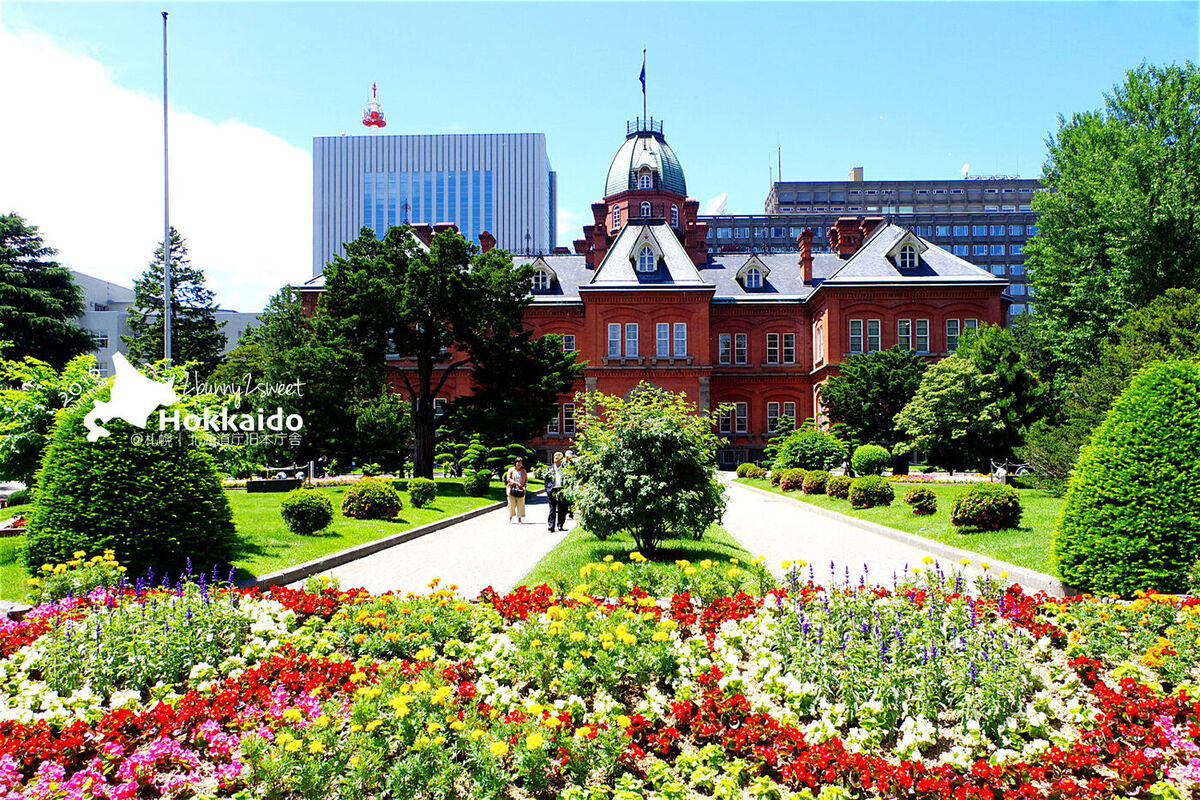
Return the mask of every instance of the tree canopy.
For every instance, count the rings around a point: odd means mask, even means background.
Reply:
[[[191,264],[185,241],[173,227],[170,232],[172,346],[171,361],[178,364],[193,362],[201,378],[209,377],[219,362],[227,339],[220,329],[225,324],[216,320],[216,305],[213,292],[206,287],[203,271]],[[153,362],[163,358],[164,333],[163,302],[163,245],[160,244],[146,270],[135,283],[135,302],[127,314],[131,336],[123,336],[130,358],[136,361]]]
[[[1191,63],[1160,67],[1145,64],[1127,73],[1126,81],[1105,96],[1102,110],[1074,113],[1069,120],[1060,116],[1058,131],[1047,141],[1048,153],[1042,180],[1048,190],[1034,195],[1032,208],[1039,213],[1039,232],[1025,247],[1026,263],[1036,293],[1038,313],[1022,320],[1022,331],[1040,359],[1067,379],[1077,376],[1093,361],[1100,343],[1108,339],[1130,311],[1142,307],[1171,287],[1200,287],[1200,70]]]
[[[895,429],[895,417],[908,403],[916,392],[926,368],[925,360],[912,351],[894,347],[890,349],[852,355],[840,365],[840,374],[830,378],[821,388],[820,399],[830,419],[843,424],[853,444],[879,444],[891,449],[899,441]]]
[[[995,441],[1005,433],[997,402],[997,380],[995,374],[983,373],[971,359],[956,353],[929,368],[912,400],[897,416],[895,422],[903,441],[898,447],[901,452],[924,452],[932,463],[952,469],[979,469],[986,466],[990,455],[995,453]]]
[[[84,310],[83,294],[70,272],[51,259],[57,251],[45,245],[37,227],[29,224],[16,213],[0,215],[0,357],[18,359],[29,357],[46,362],[56,368],[62,368],[71,358],[94,349],[89,333],[73,322]]]
[[[0,360],[0,480],[21,482],[31,486],[43,452],[49,440],[56,412],[96,387],[99,382],[93,373],[96,363],[94,355],[87,354],[73,358],[61,373],[48,363],[27,357],[19,361]]]

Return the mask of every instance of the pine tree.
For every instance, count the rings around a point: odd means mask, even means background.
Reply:
[[[72,321],[84,311],[83,293],[67,270],[51,259],[57,251],[45,245],[36,226],[30,225],[16,213],[0,216],[0,357],[16,360],[31,356],[61,369],[71,358],[94,349],[89,334]]]
[[[185,241],[173,227],[170,232],[170,253],[172,280],[172,363],[181,364],[196,362],[195,370],[202,379],[208,377],[219,363],[226,339],[220,329],[225,323],[216,321],[216,305],[213,292],[206,287],[203,271],[191,265]],[[149,362],[163,358],[163,263],[163,248],[160,244],[151,263],[135,285],[135,305],[129,310],[128,323],[132,336],[123,336],[130,357],[136,361]]]

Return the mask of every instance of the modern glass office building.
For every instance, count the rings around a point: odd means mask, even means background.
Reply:
[[[547,156],[545,134],[458,134],[454,135],[377,135],[315,137],[313,143],[314,188],[313,221],[313,275],[319,275],[328,259],[343,253],[342,243],[355,239],[363,226],[371,228],[381,237],[390,225],[454,223],[467,238],[477,243],[480,232],[487,231],[496,237],[497,245],[514,253],[547,254],[556,245],[556,178]]]

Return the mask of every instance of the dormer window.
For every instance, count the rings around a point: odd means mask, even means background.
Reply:
[[[614,206],[612,210],[612,228],[615,230],[620,227],[620,206]]]
[[[652,216],[652,207],[650,202],[642,202],[640,205],[640,215],[644,218]]]
[[[676,205],[672,205],[670,215],[670,223],[672,227],[678,229],[679,225],[679,219],[678,208]]]
[[[746,290],[755,289],[762,289],[762,273],[757,267],[752,267],[746,271],[744,276],[745,286]]]
[[[916,248],[911,245],[904,245],[899,252],[899,268],[905,270],[915,269],[918,265],[918,254]]]
[[[542,291],[549,291],[551,284],[551,278],[548,272],[542,269],[534,270],[533,277],[533,289],[535,292]]]
[[[643,168],[638,175],[638,188],[642,190],[653,189],[653,178],[651,170],[648,168]]]
[[[637,266],[637,272],[646,273],[654,272],[657,267],[656,261],[657,261],[655,253],[652,248],[648,246],[644,246],[639,252]]]

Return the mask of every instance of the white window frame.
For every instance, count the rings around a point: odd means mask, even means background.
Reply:
[[[766,333],[766,363],[774,365],[780,363],[780,333]]]
[[[651,172],[648,168],[644,168],[638,175],[638,186],[639,190],[647,190],[653,188],[653,178]]]
[[[797,405],[795,401],[784,401],[782,404],[782,408],[783,416],[787,416],[792,420],[793,430],[798,423],[797,416]]]
[[[670,220],[671,227],[675,228],[679,228],[679,216],[678,209],[677,205],[671,205]]]
[[[546,291],[550,289],[551,281],[549,274],[544,270],[538,269],[534,271],[533,280],[533,291]]]
[[[929,319],[916,319],[914,322],[914,348],[917,353],[929,353]]]
[[[556,406],[555,413],[553,417],[547,425],[547,435],[559,435],[561,430],[560,415],[561,417],[561,406]]]
[[[639,334],[639,328],[638,323],[625,323],[624,328],[624,354],[625,358],[635,358],[638,356]]]
[[[745,272],[745,289],[760,289],[762,286],[762,272],[756,267],[751,267]]]
[[[744,402],[738,402],[734,404],[734,433],[739,434],[748,434],[748,403]]]
[[[665,322],[656,323],[656,357],[664,358],[670,356],[670,324]]]
[[[576,352],[576,336],[573,334],[565,334],[562,336],[563,342],[562,350],[564,353],[569,352]]]
[[[899,267],[902,269],[915,269],[918,264],[918,258],[916,248],[911,245],[905,245],[900,249],[899,258]]]
[[[814,363],[823,361],[824,357],[823,323],[815,323],[813,326],[813,349]]]
[[[868,319],[866,327],[866,340],[867,352],[874,352],[882,349],[881,319]]]
[[[652,216],[652,207],[651,203],[647,201],[643,201],[640,205],[639,212],[640,210],[640,216],[644,218]]]
[[[611,219],[612,223],[612,227],[614,230],[620,227],[620,218],[621,218],[619,206],[614,206],[612,210],[612,215]]]
[[[718,418],[718,431],[722,434],[732,434],[732,425],[733,411],[731,409],[723,413],[721,413]]]
[[[687,353],[687,324],[682,322],[677,322],[673,324],[673,353],[674,357],[686,357]]]
[[[562,429],[564,435],[571,436],[575,434],[575,404],[571,403],[563,404],[563,414]]]
[[[945,319],[946,347],[946,352],[954,352],[957,348],[961,332],[961,321],[958,319]]]
[[[897,345],[904,350],[912,350],[913,329],[911,319],[897,319]]]
[[[770,433],[776,433],[778,426],[778,422],[780,415],[780,402],[776,401],[771,401],[766,404],[766,411],[767,431]]]
[[[638,255],[637,270],[640,273],[649,273],[654,272],[657,268],[657,257],[652,248],[647,245],[641,248]]]
[[[856,354],[863,352],[864,336],[864,321],[861,319],[850,319],[849,324],[848,352]]]
[[[722,333],[718,335],[718,363],[722,365],[727,365],[732,364],[732,334],[726,333]]]
[[[979,319],[963,319],[963,327],[962,334],[964,335],[969,332],[973,333],[978,331],[979,323]]]
[[[621,355],[622,333],[622,328],[620,323],[608,323],[608,345],[607,349],[608,357],[613,358],[619,358]]]
[[[736,333],[734,336],[734,364],[743,365],[748,363],[748,334],[744,333]]]
[[[796,353],[796,334],[794,333],[783,333],[781,339],[781,362],[784,364],[794,364]]]

